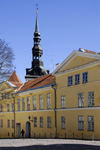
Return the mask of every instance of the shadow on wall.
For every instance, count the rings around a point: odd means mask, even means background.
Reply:
[[[32,149],[37,150],[52,150],[50,149],[55,150],[68,150],[66,149],[71,150],[100,150],[100,146],[89,145],[77,144],[61,144],[47,145],[40,144],[38,145],[28,146],[14,147],[0,147],[0,150],[18,150],[16,149],[20,150],[24,150],[22,149],[27,150],[34,150]]]

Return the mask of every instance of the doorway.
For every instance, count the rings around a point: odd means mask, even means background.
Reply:
[[[26,137],[30,137],[31,130],[31,126],[30,122],[26,122]]]

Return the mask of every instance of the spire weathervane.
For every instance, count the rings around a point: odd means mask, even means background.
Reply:
[[[38,4],[36,4],[36,14],[38,14]]]

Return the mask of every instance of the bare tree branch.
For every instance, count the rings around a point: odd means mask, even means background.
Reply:
[[[11,75],[13,71],[13,66],[14,54],[12,48],[8,46],[8,45],[5,41],[0,39],[0,82],[2,82],[4,80],[8,80],[8,79]]]

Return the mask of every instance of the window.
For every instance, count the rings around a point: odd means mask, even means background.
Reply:
[[[10,128],[10,120],[7,120],[7,127]]]
[[[79,93],[78,96],[78,107],[84,107],[84,93]]]
[[[1,119],[1,127],[3,127],[3,119]]]
[[[9,99],[10,98],[9,91],[7,94],[7,98]]]
[[[79,84],[80,82],[80,74],[76,74],[75,77],[75,85]]]
[[[65,117],[61,117],[61,129],[65,129]]]
[[[33,96],[33,110],[36,110],[36,96]]]
[[[65,108],[65,96],[61,96],[61,108]]]
[[[22,98],[22,111],[25,111],[25,100],[26,99]]]
[[[43,117],[40,117],[40,127],[43,127]]]
[[[3,105],[1,105],[1,113],[3,110]]]
[[[94,92],[88,92],[88,106],[94,106]]]
[[[51,117],[47,117],[47,128],[51,128]]]
[[[20,111],[20,99],[17,100],[18,104],[18,111]]]
[[[30,108],[30,97],[27,97],[27,109],[29,112]]]
[[[88,82],[88,72],[84,72],[83,74],[83,78],[82,82],[84,83]]]
[[[94,131],[94,116],[88,116],[88,131]]]
[[[3,93],[1,93],[1,98],[3,101]]]
[[[34,117],[34,127],[37,127],[37,117]]]
[[[14,120],[12,120],[12,128],[14,128]]]
[[[7,112],[9,112],[10,111],[9,104],[7,104]]]
[[[73,83],[73,76],[68,76],[68,86],[71,86]]]
[[[39,105],[40,109],[43,109],[43,95],[41,95],[43,94],[39,95]]]
[[[47,109],[51,109],[51,94],[49,93],[47,93]]]
[[[5,100],[6,98],[6,92],[5,94]]]
[[[78,130],[84,130],[84,116],[78,116]]]
[[[14,112],[14,103],[12,103],[12,112]]]

